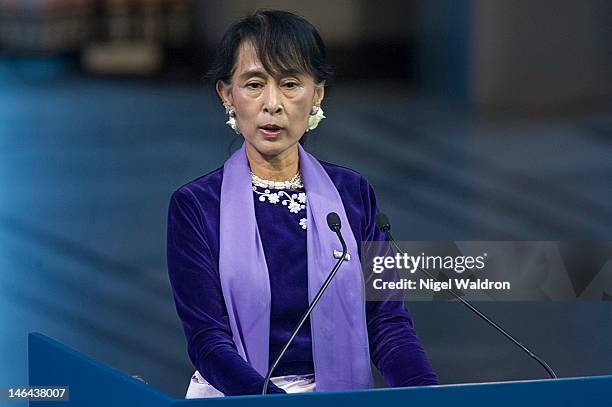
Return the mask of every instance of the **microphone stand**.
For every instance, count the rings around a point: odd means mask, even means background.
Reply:
[[[342,246],[342,255],[318,291],[297,325],[289,339],[271,366],[265,378],[262,391],[262,395],[266,395],[268,386],[273,372],[278,365],[281,359],[289,347],[299,331],[312,312],[314,308],[329,285],[347,256],[347,247],[340,230],[340,223],[338,219],[338,224],[330,224],[330,228],[335,232],[339,239]],[[328,214],[328,224],[330,223]]]
[[[551,378],[556,379],[557,376],[551,367],[547,363],[528,348],[512,336],[512,335],[489,318],[469,302],[461,297],[461,296],[451,289],[447,289],[445,290],[451,294],[477,315],[498,331],[528,355],[539,363],[547,372]],[[390,231],[391,227],[388,221],[383,225],[379,225],[379,229],[384,232],[398,253],[407,253],[403,250],[402,250],[393,237]],[[438,283],[440,281],[430,273],[417,265],[417,269]]]

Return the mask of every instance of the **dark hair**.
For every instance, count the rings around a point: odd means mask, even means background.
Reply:
[[[239,47],[243,41],[251,41],[254,48],[264,68],[273,75],[282,75],[296,72],[313,75],[317,84],[327,80],[331,77],[331,67],[327,64],[325,45],[315,27],[302,17],[286,11],[261,9],[232,24],[225,33],[222,39],[212,66],[206,76],[215,83],[219,80],[229,84],[234,70]]]

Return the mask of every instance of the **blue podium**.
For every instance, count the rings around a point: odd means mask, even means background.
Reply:
[[[29,386],[69,386],[69,401],[41,401],[31,402],[32,406],[93,407],[118,407],[129,406],[166,407],[170,406],[183,407],[265,407],[295,406],[302,407],[320,407],[345,405],[358,406],[404,406],[408,407],[465,406],[478,407],[482,406],[507,407],[544,406],[612,407],[612,376],[587,377],[509,382],[366,390],[362,391],[309,393],[286,395],[244,396],[186,400],[174,398],[132,377],[82,354],[42,334],[31,333],[28,338],[29,368]]]

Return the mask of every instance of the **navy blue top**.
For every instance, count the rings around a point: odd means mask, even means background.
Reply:
[[[304,188],[290,191],[286,190],[267,189],[258,187],[254,190],[255,213],[268,269],[271,296],[270,327],[270,364],[275,360],[292,333],[308,306],[308,284],[306,248],[307,244],[306,221],[306,194]],[[310,325],[308,320],[298,333],[274,372],[274,376],[281,376],[291,374],[305,374],[314,373]],[[278,255],[266,255],[269,253],[278,253]]]
[[[180,187],[172,196],[169,210],[167,248],[168,268],[177,310],[185,332],[189,357],[196,368],[207,381],[226,395],[257,394],[261,392],[264,378],[238,354],[234,343],[221,288],[218,265],[219,257],[219,239],[220,197],[223,167]],[[259,187],[254,189],[255,212],[269,273],[271,297],[270,332],[270,361],[274,361],[308,306],[307,256],[306,251],[306,220],[307,190],[267,190]],[[394,387],[437,384],[437,379],[415,332],[410,315],[401,301],[367,301],[366,313],[371,359],[389,385]],[[344,204],[350,227],[361,251],[359,242],[386,240],[384,234],[377,230],[374,219],[378,210],[372,188],[360,174],[347,168],[321,162],[337,189]],[[274,376],[314,373],[310,326],[306,323],[296,337],[275,372]],[[283,391],[270,382],[269,393],[278,393]]]

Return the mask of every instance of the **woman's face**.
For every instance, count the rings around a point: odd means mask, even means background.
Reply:
[[[263,67],[252,45],[248,40],[241,44],[237,57],[235,69],[229,86],[218,81],[217,91],[222,100],[234,110],[237,123],[251,153],[256,153],[266,159],[283,156],[293,151],[307,128],[309,114],[314,105],[319,106],[324,94],[324,86],[315,86],[314,78],[310,75],[297,73],[280,77],[273,77]]]

